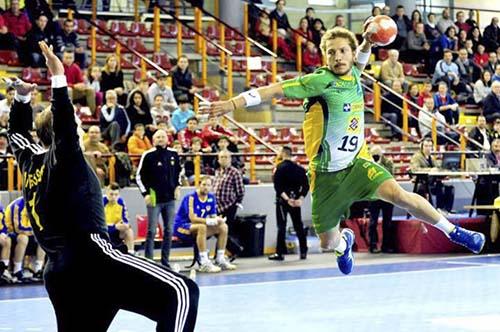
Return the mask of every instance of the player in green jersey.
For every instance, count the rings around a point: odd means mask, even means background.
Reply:
[[[224,114],[239,108],[255,106],[262,102],[281,97],[304,99],[305,118],[303,125],[305,151],[310,161],[308,172],[312,198],[312,221],[323,249],[336,251],[339,269],[345,274],[352,272],[353,262],[352,247],[354,243],[354,233],[349,229],[339,230],[339,222],[346,214],[351,204],[356,201],[382,199],[406,210],[416,217],[440,229],[454,242],[464,246],[475,253],[479,253],[486,242],[483,234],[466,230],[452,224],[443,216],[425,199],[417,194],[405,191],[384,168],[373,162],[364,139],[364,100],[360,77],[361,73],[369,59],[372,44],[367,33],[359,48],[353,32],[337,27],[326,32],[321,41],[321,49],[327,60],[327,65],[307,75],[245,92],[229,100],[203,104],[200,109],[203,113]]]

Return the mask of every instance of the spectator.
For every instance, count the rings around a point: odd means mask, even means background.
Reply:
[[[382,223],[382,252],[389,253],[395,252],[396,245],[395,241],[396,231],[394,222],[392,220],[394,206],[391,204],[382,200],[377,200],[370,202],[369,209],[370,213],[369,236],[370,240],[369,249],[370,253],[379,253],[380,249],[377,248],[378,242],[378,218],[381,209],[383,218]],[[370,152],[375,163],[379,164],[387,170],[390,174],[394,173],[393,161],[384,156],[382,149],[378,144],[372,147]]]
[[[399,81],[403,86],[405,83],[405,77],[402,64],[398,61],[399,57],[399,52],[393,49],[388,51],[389,56],[388,59],[383,62],[381,68],[380,73],[380,77],[383,83],[387,85],[391,86],[393,81]]]
[[[493,17],[491,21],[491,24],[487,26],[484,30],[483,37],[484,43],[487,51],[490,52],[496,51],[497,49],[500,45],[500,29],[498,25],[499,21],[498,17]]]
[[[180,204],[179,209],[175,217],[174,235],[179,238],[185,241],[190,241],[194,238],[198,247],[200,258],[200,272],[215,273],[225,270],[235,270],[236,266],[230,263],[225,257],[225,253],[228,237],[228,226],[223,218],[217,214],[216,208],[217,204],[216,197],[210,192],[212,184],[212,180],[208,176],[204,176],[201,180],[197,190],[185,196]],[[210,261],[207,246],[207,238],[214,235],[217,237],[217,250],[216,254],[215,265]]]
[[[216,200],[217,200],[217,210],[218,214],[226,218],[226,221],[229,227],[229,234],[232,235],[235,231],[234,223],[238,207],[241,207],[245,191],[242,175],[239,170],[232,166],[231,165],[231,153],[228,151],[221,151],[218,155],[218,161],[220,166],[216,171],[214,184]]]
[[[145,254],[146,258],[153,259],[154,240],[159,216],[161,214],[164,227],[164,234],[161,252],[161,263],[166,266],[169,266],[169,258],[172,235],[172,229],[175,212],[175,200],[179,199],[180,191],[180,178],[181,168],[178,155],[176,151],[167,147],[167,135],[165,131],[161,130],[157,130],[153,136],[153,143],[155,147],[142,155],[137,171],[136,182],[144,198],[147,209],[148,219],[148,229],[145,247]]]
[[[152,103],[156,95],[162,95],[164,100],[164,107],[170,111],[175,110],[178,106],[171,88],[167,86],[167,75],[159,74],[157,81],[150,86],[148,90],[148,94],[149,102]]]
[[[467,34],[472,27],[469,24],[465,22],[465,13],[461,10],[456,12],[456,20],[455,25],[458,29],[460,31],[465,31]]]
[[[288,146],[283,146],[279,153],[279,157],[283,160],[277,167],[273,178],[274,188],[276,192],[276,216],[278,232],[276,250],[275,254],[268,257],[269,260],[283,261],[287,250],[286,242],[285,242],[287,226],[287,215],[290,214],[295,232],[299,241],[300,253],[300,259],[306,259],[308,250],[307,245],[307,235],[302,221],[301,212],[301,206],[309,190],[309,185],[305,169],[291,160],[292,156],[292,149]]]
[[[291,31],[291,26],[288,19],[286,12],[285,14],[285,9],[286,1],[284,0],[280,0],[276,1],[276,7],[269,15],[271,20],[276,20],[277,22],[278,33],[283,37],[287,37]]]
[[[56,48],[58,56],[62,58],[62,54],[66,48],[70,48],[74,50],[75,56],[75,60],[82,69],[86,67],[86,55],[84,47],[79,42],[78,36],[74,30],[75,28],[75,22],[70,19],[65,19],[63,23],[63,28],[58,34],[56,38]]]
[[[176,133],[186,128],[187,124],[187,120],[195,116],[196,115],[192,109],[191,105],[187,99],[182,99],[180,100],[179,101],[179,107],[173,112],[172,117],[172,124],[175,129]]]
[[[491,152],[488,154],[487,158],[488,166],[490,167],[494,167],[498,168],[500,165],[500,140],[499,138],[495,138],[491,143]]]
[[[409,31],[412,31],[416,30],[416,27],[418,23],[422,23],[423,24],[422,16],[421,12],[418,9],[414,9],[411,15],[411,23],[412,29]]]
[[[84,97],[89,108],[92,114],[95,114],[96,106],[96,96],[95,92],[93,88],[85,85],[83,76],[80,67],[74,63],[74,54],[72,50],[66,49],[63,54],[63,59],[62,61],[64,66],[65,74],[68,85],[68,92],[70,99],[74,102],[79,99]]]
[[[226,136],[221,136],[215,144],[211,146],[214,148],[212,152],[217,153],[223,151],[228,151],[235,154],[239,152],[237,145],[231,142],[230,137]],[[239,170],[240,170],[241,174],[244,174],[245,170],[244,171],[245,164],[241,157],[232,154],[231,159],[231,165]],[[215,169],[219,168],[218,160],[211,161],[211,163]],[[249,179],[244,176],[243,178],[244,184],[249,184]]]
[[[0,245],[1,249],[0,256],[0,285],[7,283],[7,284],[12,283],[13,279],[11,274],[8,269],[10,260],[11,252],[12,241],[10,236],[11,232],[7,227],[5,223],[5,217],[4,210],[2,206],[0,206]]]
[[[15,49],[15,43],[16,39],[15,37],[9,30],[2,15],[0,15],[0,48],[1,50],[6,49]]]
[[[407,44],[407,49],[408,51],[406,55],[408,62],[412,63],[421,62],[422,59],[428,58],[428,52],[430,48],[430,45],[425,35],[424,30],[424,24],[420,22],[416,24],[415,30],[413,30],[408,33]]]
[[[435,14],[431,12],[427,16],[428,19],[426,24],[425,25],[424,29],[426,37],[431,43],[439,38],[441,34],[439,30],[436,25],[436,18]]]
[[[431,48],[431,55],[437,58],[442,56],[446,51],[457,51],[458,47],[458,42],[456,35],[456,31],[454,27],[449,27],[444,34],[439,37],[439,39],[434,42]]]
[[[438,61],[436,65],[435,70],[433,77],[433,84],[435,85],[439,82],[446,82],[448,85],[450,87],[458,85],[460,82],[460,75],[459,70],[457,64],[452,62],[453,58],[452,52],[449,50],[445,51],[442,59]]]
[[[91,126],[88,130],[88,135],[86,140],[84,140],[84,145],[85,155],[100,181],[102,187],[104,185],[108,176],[108,159],[102,156],[104,154],[109,154],[110,151],[107,145],[101,142],[101,129],[97,126]]]
[[[129,119],[131,124],[131,127],[135,128],[136,125],[139,124],[146,126],[152,125],[154,123],[152,115],[148,104],[145,96],[141,91],[136,89],[132,91],[129,95],[126,110]]]
[[[477,51],[474,55],[473,60],[476,64],[483,68],[485,68],[488,64],[489,59],[489,55],[486,53],[485,52],[485,47],[479,43]]]
[[[500,81],[496,81],[491,84],[491,92],[484,98],[483,105],[483,114],[486,118],[487,122],[490,123],[494,122],[498,118],[500,118]]]
[[[397,95],[390,92],[384,93],[382,104],[382,116],[389,120],[389,124],[391,131],[392,135],[391,139],[401,139],[401,132],[399,128],[403,127],[402,126],[402,120],[401,111],[403,104],[402,99]],[[393,80],[392,83],[391,88],[400,95],[403,94],[403,91],[401,83],[399,80]]]
[[[460,30],[458,34],[457,47],[458,49],[465,48],[465,46],[468,39],[469,41],[468,37],[467,32],[464,30]]]
[[[387,16],[391,16],[391,10],[389,5],[385,5],[382,9],[382,14]]]
[[[455,30],[456,33],[458,30],[457,26],[455,25],[453,21],[450,17],[449,9],[445,8],[442,12],[442,16],[440,20],[438,21],[437,26],[437,27],[442,34],[443,34],[448,31],[449,27],[453,27]]]
[[[202,141],[202,152],[211,152],[211,149],[207,141],[204,140],[202,134],[201,130],[198,129],[199,120],[195,116],[187,120],[187,127],[178,132],[178,138],[184,150],[188,151],[191,145],[191,140],[195,137],[199,137]]]
[[[471,28],[478,27],[478,25],[475,19],[476,17],[476,11],[472,9],[468,11],[468,20],[467,18],[466,22]]]
[[[6,11],[2,14],[7,28],[9,32],[13,34],[15,37],[14,41],[15,45],[15,49],[17,50],[19,55],[23,55],[20,51],[21,42],[24,42],[26,39],[26,35],[31,28],[31,24],[27,15],[23,13],[20,9],[19,0],[11,0],[11,7]]]
[[[165,121],[170,122],[170,113],[167,107],[165,106],[164,99],[163,95],[159,94],[154,97],[151,109],[150,110],[153,121],[153,125],[160,121]]]
[[[304,18],[306,19],[308,23],[308,27],[312,27],[314,19],[315,19],[315,12],[314,8],[310,7],[307,7],[306,9],[305,16]],[[302,18],[300,22],[302,23]],[[302,25],[301,23],[300,25]]]
[[[482,105],[484,100],[489,93],[490,95],[492,82],[491,77],[491,73],[486,70],[481,73],[481,78],[475,82],[474,87],[474,91],[473,95],[475,103],[479,105]]]
[[[26,252],[26,250],[31,242],[36,243],[33,235],[33,231],[27,211],[25,207],[25,202],[23,197],[19,197],[6,206],[5,217],[5,223],[8,228],[12,230],[12,234],[16,241],[16,245],[14,251],[12,276],[15,283],[22,283],[30,280],[26,277],[23,270],[23,264]],[[42,280],[43,266],[45,258],[45,254],[38,244],[36,247],[36,259],[33,270],[34,270],[33,278],[37,280]]]
[[[29,63],[32,68],[45,67],[45,59],[40,48],[38,43],[41,41],[45,41],[49,45],[54,45],[54,36],[52,36],[48,30],[47,24],[48,20],[45,15],[41,15],[35,20],[36,24],[26,35],[26,41],[27,51],[31,58]]]
[[[432,85],[431,81],[427,80],[425,81],[424,81],[422,90],[420,91],[418,100],[418,104],[421,108],[424,104],[424,99],[428,97],[433,97],[432,92]]]
[[[46,0],[32,0],[30,1],[25,1],[25,5],[24,10],[28,17],[29,17],[32,24],[35,24],[36,19],[41,15],[45,15],[48,18],[49,22],[52,22],[54,18],[50,7]],[[52,31],[52,26],[51,29]]]
[[[4,158],[11,153],[8,140],[7,130],[4,129],[0,130],[0,190],[8,190],[8,158]],[[3,208],[0,213],[0,220],[3,219]]]
[[[106,188],[106,192],[103,197],[104,213],[109,235],[113,244],[118,245],[123,242],[126,246],[129,254],[134,254],[134,235],[133,230],[128,220],[128,212],[124,200],[120,196],[120,186],[116,183],[112,183]]]
[[[35,89],[35,90],[32,91],[31,95],[31,99],[30,104],[32,109],[33,115],[33,119],[35,119],[36,115],[41,112],[46,108],[41,102],[41,95],[39,91]]]
[[[487,128],[486,118],[482,115],[479,115],[477,118],[476,126],[470,131],[468,137],[478,142],[482,147],[482,151],[486,153],[490,151],[490,147],[489,134]],[[473,151],[478,151],[481,149],[475,144],[470,141],[468,141],[467,148]]]
[[[485,70],[489,70],[492,75],[495,73],[497,64],[499,63],[498,60],[498,58],[496,52],[490,52],[488,55],[488,62],[485,64],[484,69]]]
[[[270,16],[265,12],[261,12],[259,23],[257,27],[258,34],[262,40],[272,46],[273,40],[272,41],[271,21]],[[285,39],[285,37],[279,34],[277,40],[279,55],[283,56],[286,60],[291,60],[295,58],[295,56],[290,47],[288,42]]]
[[[498,119],[494,121],[492,130],[490,131],[489,136],[490,143],[491,143],[496,139],[500,139],[500,119]]]
[[[109,54],[106,58],[105,63],[101,75],[101,79],[100,83],[101,89],[105,94],[109,90],[113,90],[116,92],[118,99],[118,103],[121,105],[126,105],[127,96],[124,90],[124,82],[123,73],[120,67],[119,60],[115,54]]]
[[[468,95],[472,92],[474,84],[473,78],[476,71],[479,72],[481,71],[481,68],[474,63],[473,61],[469,60],[468,54],[466,48],[459,49],[458,55],[459,55],[455,62],[458,67],[459,77],[460,81],[464,86]]]
[[[464,48],[466,49],[468,58],[473,61],[474,54],[473,43],[471,39],[467,39],[465,43],[465,44]]]
[[[145,127],[142,123],[138,123],[134,126],[134,130],[133,134],[129,137],[127,145],[129,154],[137,155],[141,155],[148,150],[152,148],[151,142],[150,142],[149,138],[145,136]],[[131,160],[134,165],[138,166],[139,161],[139,157],[132,157]]]
[[[492,76],[492,80],[493,82],[496,81],[500,81],[500,63],[497,63],[495,70],[495,74]]]
[[[477,52],[478,46],[481,45],[479,44],[484,45],[482,36],[478,27],[474,27],[469,30],[468,39],[471,40],[472,44],[472,48],[474,52]]]
[[[315,71],[317,67],[321,67],[322,63],[321,55],[318,49],[313,42],[309,41],[307,43],[307,48],[304,50],[303,55],[303,69],[305,73],[311,73]]]
[[[198,137],[194,137],[191,141],[191,145],[188,153],[200,155],[200,174],[208,175],[213,173],[212,165],[210,161],[211,157],[203,156],[202,147],[202,139]],[[194,157],[190,156],[186,156],[184,163],[184,168],[185,174],[184,174],[187,178],[189,185],[193,185],[195,181],[195,170]]]
[[[303,17],[300,21],[299,25],[298,30],[301,33],[297,33],[301,38],[301,45],[304,49],[306,47],[306,43],[313,38],[312,35],[311,26],[312,28],[313,21],[309,22],[307,18],[308,17]]]
[[[334,27],[337,27],[346,28],[345,17],[342,15],[337,15],[335,18],[335,22]]]
[[[420,97],[419,88],[417,83],[411,83],[409,86],[408,91],[405,96],[405,98],[417,105],[419,105],[418,102]],[[409,127],[412,128],[418,128],[418,115],[419,111],[416,107],[409,103],[408,104],[408,108],[410,112],[413,117],[409,117],[408,119]]]
[[[398,34],[395,40],[391,45],[392,48],[397,49],[401,49],[402,46],[406,44],[406,41],[408,36],[408,32],[413,29],[411,20],[405,15],[405,11],[404,6],[398,5],[396,9],[396,14],[392,18],[396,23],[398,30]]]
[[[438,85],[438,92],[435,93],[434,98],[434,103],[436,108],[443,114],[445,118],[447,123],[451,125],[458,124],[459,114],[459,107],[458,103],[454,100],[448,92],[448,85],[444,82],[440,82]]]
[[[235,136],[233,132],[220,124],[219,119],[216,115],[210,114],[208,117],[208,122],[203,128],[202,133],[202,137],[207,143],[211,145],[217,142],[220,137],[224,136],[228,137],[233,144],[237,144],[239,139]]]
[[[0,117],[7,117],[8,120],[8,118],[11,108],[14,102],[15,92],[15,88],[11,86],[8,86],[6,90],[6,98],[2,100],[0,100]]]
[[[141,92],[145,96],[145,100],[150,107],[153,101],[151,100],[149,100],[149,93],[148,95],[149,87],[149,83],[148,78],[141,78],[137,84],[136,87],[132,92],[137,90]]]
[[[323,36],[326,31],[326,29],[322,20],[318,18],[317,17],[314,21],[312,28],[312,38],[314,43],[319,50],[321,50],[320,45],[322,36]]]
[[[181,55],[178,59],[177,65],[173,68],[171,72],[172,78],[172,89],[176,100],[182,95],[187,96],[190,102],[193,102],[194,98],[194,93],[198,92],[198,88],[193,85],[193,80],[191,71],[189,69],[189,63],[187,55]]]
[[[92,88],[95,92],[96,97],[95,98],[96,105],[102,105],[104,100],[104,96],[100,86],[101,76],[101,70],[99,66],[95,65],[91,65],[87,70],[87,78],[86,83],[87,87]]]
[[[432,117],[435,117],[438,121],[436,122],[437,132],[444,132],[444,123],[446,123],[446,120],[442,114],[438,112],[437,108],[435,106],[434,100],[431,96],[424,99],[423,111],[420,111],[418,119],[419,123],[419,130],[422,137],[430,137],[431,133],[432,125]]]
[[[113,90],[108,90],[106,93],[106,104],[101,108],[100,121],[100,127],[104,138],[110,140],[112,149],[116,150],[118,144],[126,141],[126,138],[131,129],[131,124],[129,119],[125,110],[121,105],[117,104],[117,93]]]

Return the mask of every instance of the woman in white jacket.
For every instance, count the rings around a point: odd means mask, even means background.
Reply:
[[[481,77],[474,85],[474,92],[473,90],[474,101],[478,104],[482,105],[484,99],[491,91],[491,74],[488,70],[484,70],[481,75]]]

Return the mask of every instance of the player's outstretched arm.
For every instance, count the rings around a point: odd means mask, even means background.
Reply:
[[[46,60],[48,70],[52,75],[52,102],[53,124],[55,140],[58,152],[64,153],[79,150],[79,141],[73,106],[69,98],[66,78],[63,65],[59,58],[54,54],[52,46],[49,47],[44,41],[40,41],[39,45]]]
[[[361,71],[363,71],[369,60],[370,55],[373,44],[370,40],[370,36],[375,32],[374,27],[369,26],[367,30],[363,35],[363,40],[356,51],[356,64],[357,68]]]
[[[222,115],[230,112],[236,109],[259,105],[260,103],[269,102],[274,98],[278,98],[284,96],[283,88],[281,83],[276,83],[256,89],[254,89],[241,93],[241,94],[226,101],[222,101],[206,103],[200,103],[200,107],[199,111],[204,114],[209,114]]]

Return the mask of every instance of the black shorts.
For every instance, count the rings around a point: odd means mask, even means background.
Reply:
[[[50,258],[44,273],[45,285],[55,310],[59,332],[88,331],[98,332],[107,330],[118,310],[123,309],[143,315],[157,322],[157,331],[180,332],[194,331],[197,313],[199,290],[195,282],[184,276],[170,270],[149,260],[137,257],[114,249],[109,241],[99,234],[90,234],[88,240],[79,245],[78,254],[66,252],[59,256]]]

